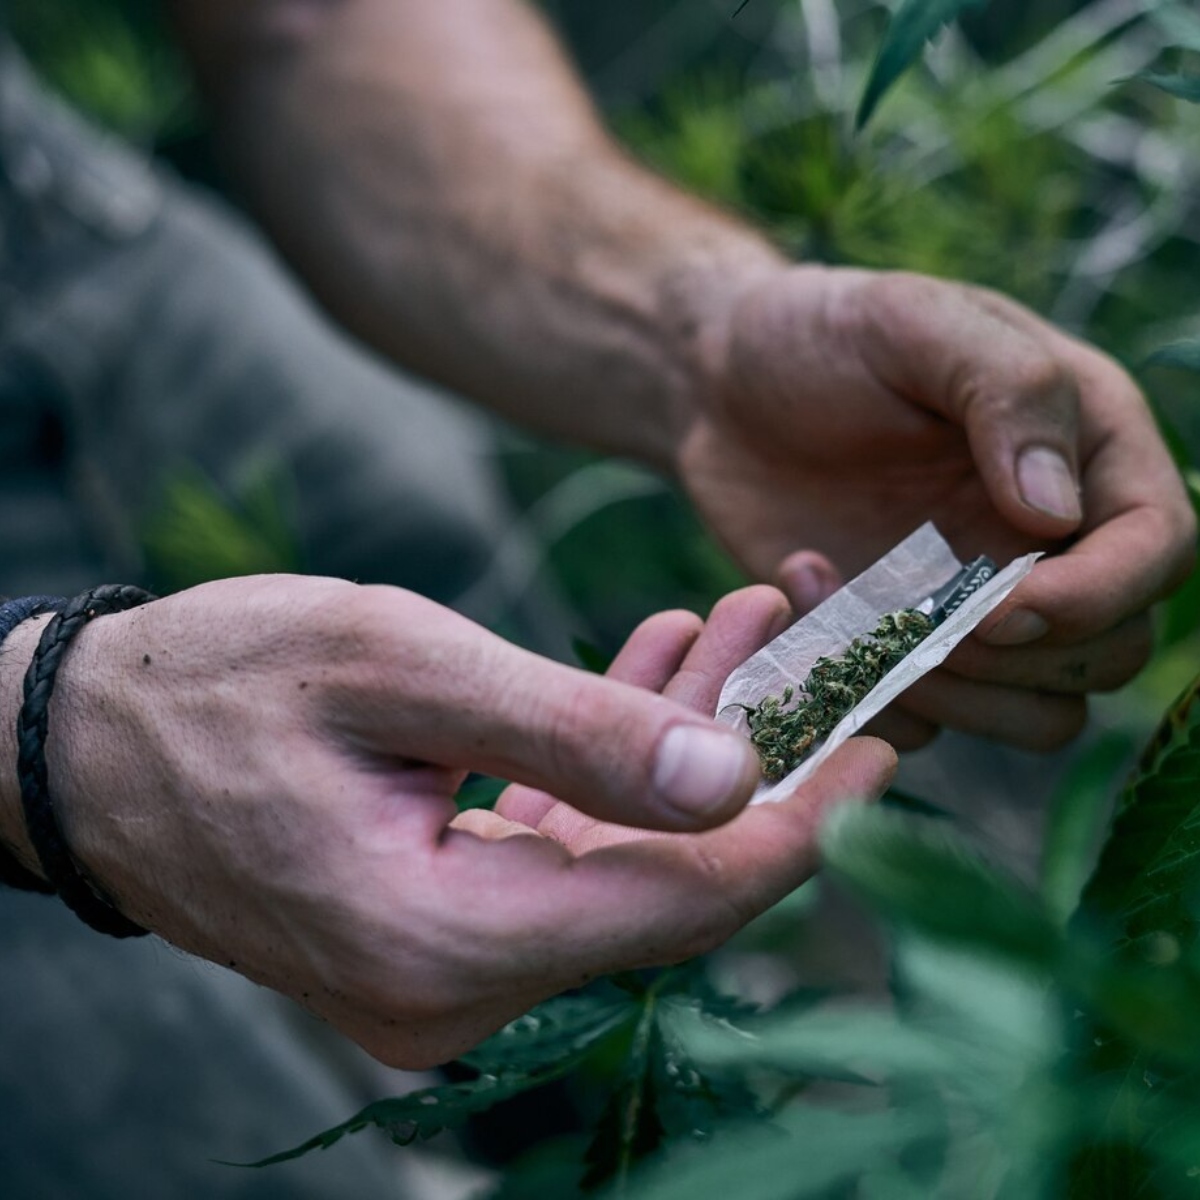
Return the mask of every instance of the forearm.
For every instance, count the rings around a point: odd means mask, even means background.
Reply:
[[[176,9],[240,185],[286,254],[341,323],[393,358],[544,431],[669,465],[673,441],[720,346],[705,344],[705,331],[722,327],[717,306],[733,302],[739,277],[751,278],[774,266],[778,256],[757,234],[672,188],[632,162],[612,143],[540,18],[520,0],[443,0],[433,5],[391,0],[263,0],[259,4],[176,0]]]

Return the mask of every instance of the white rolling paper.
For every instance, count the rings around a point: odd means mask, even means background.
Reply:
[[[768,696],[781,696],[785,686],[800,687],[818,658],[842,654],[853,640],[875,629],[883,615],[918,605],[964,568],[931,522],[920,528],[885,556],[736,669],[727,679],[718,703],[717,720],[747,732],[746,714],[737,705],[755,706]],[[816,771],[824,759],[893,701],[904,690],[934,668],[999,605],[1030,572],[1040,555],[1032,554],[1014,561],[971,595],[841,721],[821,746],[783,780],[762,783],[751,803],[766,803],[781,799]]]

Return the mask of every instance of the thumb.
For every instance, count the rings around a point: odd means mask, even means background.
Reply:
[[[748,742],[738,734],[666,698],[623,683],[557,664],[507,646],[516,661],[505,669],[498,704],[481,720],[467,766],[539,788],[597,819],[629,826],[672,831],[696,830],[725,822],[742,809],[760,779],[758,760]]]
[[[964,427],[983,484],[999,513],[1016,528],[1033,537],[1057,540],[1076,530],[1082,519],[1079,480],[1079,389],[1074,373],[1034,323],[985,291],[914,276],[883,277],[875,298],[887,311],[870,327],[883,334],[885,353],[881,362],[878,344],[869,358],[895,388]]]
[[[758,759],[745,738],[688,708],[653,692],[548,660],[514,646],[457,615],[425,601],[420,614],[425,640],[377,638],[373,650],[372,687],[358,686],[353,707],[354,740],[385,756],[483,772],[545,791],[600,820],[651,829],[681,831],[705,828],[727,821],[745,805],[759,779]],[[390,607],[396,601],[382,590],[378,598]]]
[[[490,769],[506,778],[538,787],[599,820],[643,828],[677,831],[702,829],[724,822],[742,809],[760,779],[758,759],[744,737],[667,698],[620,682],[570,668],[509,647],[523,660],[516,689],[507,679],[503,703],[495,714],[495,740],[489,740]]]

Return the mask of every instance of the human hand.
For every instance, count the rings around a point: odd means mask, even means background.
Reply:
[[[417,1068],[449,1059],[541,999],[604,972],[678,960],[713,945],[800,882],[812,868],[815,827],[821,811],[837,800],[877,795],[890,777],[895,757],[883,744],[860,740],[786,804],[751,810],[713,832],[653,834],[629,826],[681,831],[714,826],[738,813],[759,777],[748,743],[709,720],[724,675],[788,621],[787,602],[773,589],[757,588],[721,603],[705,627],[688,614],[661,614],[636,632],[606,679],[543,660],[408,592],[322,580],[262,577],[213,583],[88,626],[74,643],[56,685],[48,753],[51,784],[68,843],[82,868],[128,916],[179,946],[290,995],[389,1064]],[[452,798],[469,768],[520,781],[494,813],[457,814]],[[5,655],[30,655],[38,622],[14,632]],[[11,673],[5,673],[0,705],[14,704]]]
[[[708,387],[678,449],[679,474],[701,512],[731,551],[760,578],[778,576],[796,604],[810,607],[925,521],[932,519],[964,559],[986,553],[1002,562],[1033,549],[1055,550],[940,670],[911,688],[892,710],[888,736],[901,746],[921,745],[943,724],[1041,750],[1061,745],[1083,727],[1087,693],[1122,686],[1143,666],[1152,644],[1147,609],[1187,577],[1197,534],[1192,509],[1146,405],[1133,382],[1114,362],[994,292],[913,275],[803,267],[762,272],[708,334]]]

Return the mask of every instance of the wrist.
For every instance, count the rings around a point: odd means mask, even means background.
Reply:
[[[41,685],[49,688],[48,729],[41,739],[52,817],[66,860],[105,895],[111,896],[108,880],[116,864],[137,861],[121,842],[122,825],[101,803],[90,767],[111,757],[121,741],[124,706],[120,702],[118,662],[123,621],[111,611],[97,622],[90,619],[67,641],[64,658],[51,685],[42,672]],[[34,710],[26,706],[25,681],[52,615],[48,614],[22,622],[6,639],[0,659],[0,836],[22,866],[42,880],[49,878],[53,890],[82,916],[68,896],[63,880],[47,873],[55,864],[41,858],[28,829],[33,818],[18,775],[18,712],[27,720]],[[37,719],[25,731],[26,744]],[[65,613],[82,598],[64,605]],[[43,843],[42,853],[53,852]]]
[[[666,448],[666,468],[673,477],[682,477],[685,449],[698,424],[714,416],[730,392],[734,346],[740,313],[748,297],[790,269],[786,258],[752,230],[731,224],[720,244],[700,248],[692,255],[677,255],[684,265],[676,265],[665,277],[662,290],[665,327],[674,332],[674,342],[684,369],[677,374],[681,384],[670,392],[663,412],[663,435]]]
[[[40,877],[44,877],[26,830],[16,766],[17,762],[16,724],[23,697],[23,681],[43,630],[50,619],[50,613],[27,620],[13,630],[5,641],[0,656],[0,842],[14,853],[20,864]]]
[[[660,290],[663,324],[677,361],[682,364],[665,394],[659,422],[655,464],[676,478],[681,472],[681,456],[687,440],[697,421],[711,413],[728,384],[731,345],[738,310],[746,296],[787,268],[787,261],[776,249],[751,230],[730,223],[720,239],[677,253],[670,269],[665,271]]]

